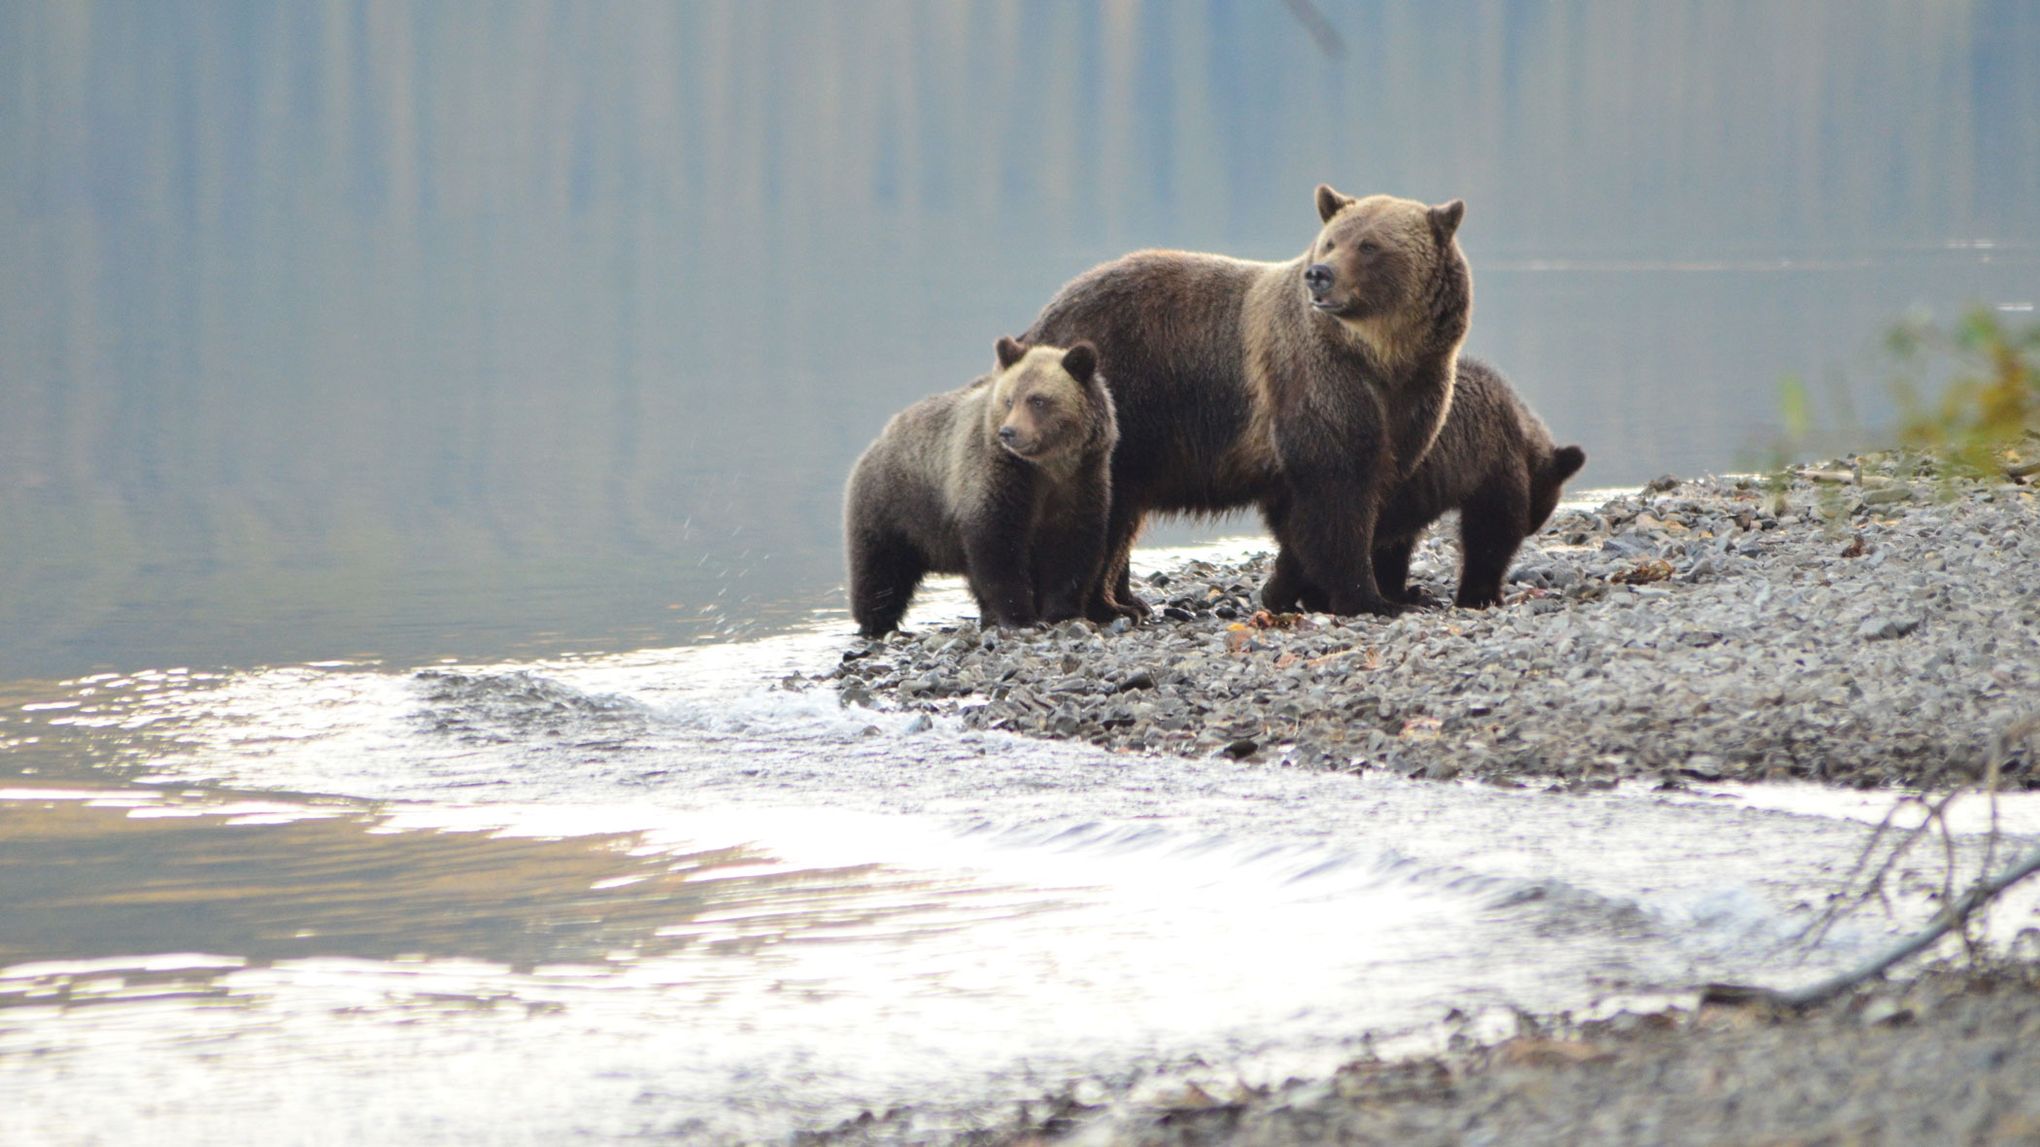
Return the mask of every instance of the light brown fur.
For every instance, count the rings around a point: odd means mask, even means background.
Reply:
[[[1258,504],[1278,538],[1326,585],[1338,612],[1393,612],[1399,607],[1377,593],[1368,558],[1375,515],[1386,488],[1410,472],[1428,449],[1449,405],[1456,359],[1471,311],[1471,280],[1454,240],[1463,204],[1435,206],[1382,196],[1354,200],[1325,187],[1317,193],[1322,225],[1308,252],[1285,263],[1269,263],[1174,251],[1142,251],[1090,270],[1065,286],[1038,316],[1027,337],[1049,343],[1089,339],[1109,361],[1121,436],[1113,465],[1114,494],[1105,595],[1091,615],[1144,612],[1125,579],[1131,544],[1146,513],[1210,513]]]
[[[1096,369],[1097,355],[1090,346],[1027,348],[1005,338],[998,345],[1000,369],[962,388],[923,399],[894,417],[854,466],[844,498],[852,612],[862,632],[873,636],[896,627],[925,573],[962,573],[967,577],[987,624],[1018,625],[1077,616],[1095,587],[1103,556],[1103,533],[1110,492],[1109,459],[1117,434],[1111,397]]]

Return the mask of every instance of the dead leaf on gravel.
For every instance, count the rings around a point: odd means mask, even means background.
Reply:
[[[1640,560],[1629,568],[1613,575],[1610,580],[1618,584],[1634,585],[1667,580],[1673,575],[1673,568],[1669,562],[1659,558],[1647,558]]]
[[[1360,659],[1358,668],[1365,671],[1380,670],[1382,662],[1378,649],[1371,647],[1348,647],[1309,660],[1307,664],[1313,667],[1320,667],[1342,659],[1359,655]]]
[[[1421,715],[1406,720],[1398,736],[1407,740],[1435,740],[1440,734],[1443,722],[1435,716]]]
[[[1542,1067],[1563,1066],[1606,1061],[1614,1058],[1613,1053],[1594,1044],[1583,1041],[1532,1037],[1519,1037],[1500,1044],[1496,1049],[1496,1055],[1504,1063],[1519,1066]]]

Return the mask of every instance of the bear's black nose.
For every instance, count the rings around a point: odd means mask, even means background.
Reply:
[[[1011,443],[1018,437],[1018,432],[1014,427],[1008,426],[1001,426],[997,433],[1002,442]]]
[[[1332,288],[1335,276],[1331,267],[1323,263],[1311,264],[1305,271],[1303,277],[1306,285],[1313,295],[1322,295]]]

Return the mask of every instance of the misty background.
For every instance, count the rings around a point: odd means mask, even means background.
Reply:
[[[1949,317],[1971,304],[2029,313],[2040,286],[2040,13],[2032,3],[1323,3],[1328,35],[1276,0],[1194,3],[207,3],[0,1],[0,680],[122,668],[380,657],[397,663],[643,646],[758,632],[841,611],[840,487],[852,460],[896,408],[989,369],[995,337],[1020,330],[1064,279],[1142,245],[1288,259],[1315,234],[1314,185],[1469,203],[1461,238],[1477,283],[1471,350],[1506,370],[1563,440],[1587,448],[1586,487],[1753,465],[1774,438],[1781,377],[1849,393],[1866,423],[1889,413],[1877,340],[1908,310]]]

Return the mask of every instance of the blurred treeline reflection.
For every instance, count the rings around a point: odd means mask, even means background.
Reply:
[[[116,665],[508,652],[682,639],[834,603],[837,491],[848,462],[892,408],[970,377],[1066,276],[1124,249],[1156,243],[1285,258],[1308,240],[1314,183],[1471,202],[1466,241],[1481,286],[1474,344],[1508,366],[1552,421],[1589,446],[1596,482],[1731,464],[1765,418],[1778,375],[1832,368],[1902,307],[2000,301],[2032,272],[2040,202],[2040,8],[2017,0],[1946,5],[1602,3],[1328,6],[1344,52],[1327,55],[1280,3],[377,3],[21,3],[0,12],[0,678]]]

